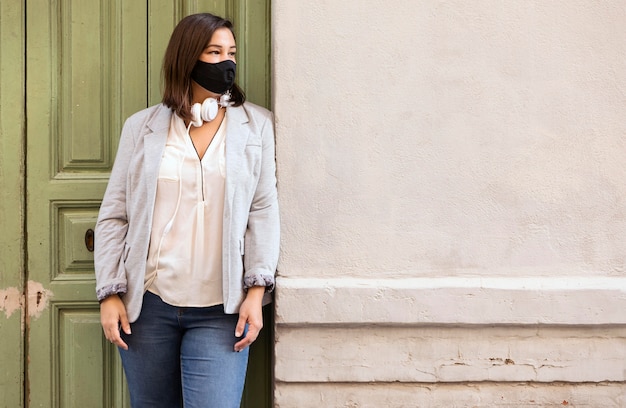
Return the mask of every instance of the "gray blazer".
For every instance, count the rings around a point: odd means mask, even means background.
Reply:
[[[279,214],[277,196],[273,120],[272,114],[264,108],[247,102],[239,107],[229,107],[227,114],[225,199],[223,221],[223,297],[225,313],[237,313],[248,287],[263,286],[267,288],[264,304],[270,300],[269,293],[273,288],[279,250]],[[116,293],[120,294],[127,309],[129,321],[133,322],[138,318],[142,304],[146,266],[159,168],[169,130],[172,111],[160,103],[132,115],[124,124],[117,154],[108,185],[100,209],[95,232],[95,252],[96,293],[99,300]]]

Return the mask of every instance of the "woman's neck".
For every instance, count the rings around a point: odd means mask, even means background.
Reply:
[[[192,103],[202,103],[205,99],[210,98],[216,98],[218,101],[221,95],[209,91],[202,87],[198,84],[192,80]]]

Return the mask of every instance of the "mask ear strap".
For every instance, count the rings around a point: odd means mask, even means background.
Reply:
[[[232,96],[230,90],[226,91],[223,95],[222,94],[219,100],[219,104],[221,107],[225,107],[232,106],[233,104],[230,100]]]

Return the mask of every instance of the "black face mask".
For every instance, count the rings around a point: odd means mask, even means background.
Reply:
[[[217,63],[208,63],[198,60],[194,68],[191,73],[191,78],[201,86],[211,92],[218,94],[223,94],[233,86],[235,78],[236,66],[235,61],[227,60]]]

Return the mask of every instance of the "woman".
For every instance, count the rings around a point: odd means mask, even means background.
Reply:
[[[232,25],[229,21],[210,14],[196,14],[184,18],[175,28],[166,51],[163,65],[164,91],[162,103],[132,115],[124,125],[115,162],[96,225],[95,266],[98,298],[101,303],[101,321],[106,338],[119,348],[129,387],[132,407],[239,407],[245,378],[249,346],[257,337],[262,327],[262,305],[269,301],[269,293],[273,288],[279,245],[279,223],[275,171],[273,119],[269,111],[247,102],[243,93],[234,82],[236,63],[236,45]]]

